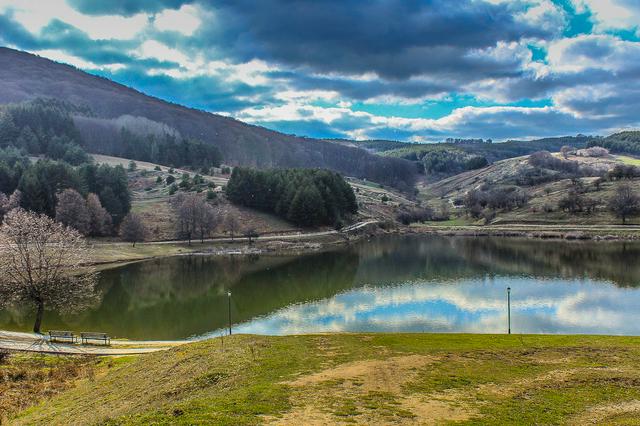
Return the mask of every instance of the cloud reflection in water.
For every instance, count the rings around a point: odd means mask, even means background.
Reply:
[[[501,333],[506,331],[507,318],[506,287],[512,287],[512,328],[515,333],[601,334],[640,334],[640,291],[636,288],[620,288],[609,282],[586,279],[546,279],[493,276],[479,279],[468,279],[443,283],[424,281],[413,281],[387,286],[365,286],[344,292],[324,300],[288,306],[271,314],[245,322],[234,327],[236,333],[285,334],[324,332],[351,332],[372,331]]]

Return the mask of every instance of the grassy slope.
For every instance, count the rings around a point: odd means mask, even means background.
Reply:
[[[587,177],[581,179],[587,190],[585,196],[599,200],[600,204],[596,212],[592,214],[570,214],[557,209],[558,201],[567,194],[571,186],[571,181],[567,179],[527,187],[523,187],[531,198],[528,205],[523,208],[508,212],[497,212],[497,217],[492,223],[496,225],[507,224],[568,225],[620,225],[620,220],[614,217],[606,208],[607,200],[613,196],[618,185],[625,183],[636,185],[640,184],[640,179],[611,182],[604,182],[598,191],[593,184],[596,178]],[[500,183],[509,180],[519,169],[527,164],[528,156],[525,156],[496,162],[485,168],[459,174],[432,184],[424,185],[420,187],[421,198],[436,208],[441,202],[441,197],[451,203],[458,198],[463,198],[468,191],[478,187],[485,182]],[[611,168],[618,163],[633,164],[640,160],[626,156],[612,156],[608,159],[585,158],[572,156],[570,160]],[[456,224],[481,224],[482,220],[475,221],[462,217],[462,223]],[[545,205],[552,206],[555,211],[545,212]],[[640,219],[636,218],[627,222],[630,224],[640,223]]]
[[[547,424],[599,422],[638,424],[640,409],[640,337],[405,334],[354,334],[274,337],[238,336],[185,345],[166,352],[146,355],[109,369],[107,374],[79,380],[76,387],[22,413],[14,424],[106,423],[111,424],[251,424],[263,423],[302,424],[351,423],[366,424],[399,423],[414,424],[417,420],[458,421],[468,424]]]
[[[171,198],[168,187],[164,182],[169,175],[167,167],[145,162],[136,162],[137,170],[133,172],[128,172],[129,184],[132,194],[132,211],[141,215],[151,232],[150,240],[166,240],[175,238],[176,222],[169,204]],[[356,192],[356,196],[360,206],[360,213],[354,220],[365,220],[371,218],[383,220],[395,218],[395,207],[401,204],[410,205],[415,203],[401,194],[386,187],[356,179],[350,178],[348,180]],[[303,231],[290,223],[273,215],[255,210],[233,205],[225,199],[222,187],[226,186],[229,176],[217,173],[212,176],[204,175],[205,182],[213,182],[216,186],[217,199],[216,206],[224,214],[234,215],[244,227],[255,227],[261,234],[270,233],[282,233]],[[130,160],[116,157],[93,155],[97,162],[127,167]],[[184,172],[193,177],[195,173],[176,168],[173,174],[177,184]],[[224,236],[224,229],[221,223],[214,233],[217,236]],[[158,177],[162,179],[162,183],[155,182]],[[389,201],[382,201],[384,196]],[[160,167],[160,172],[154,169]]]

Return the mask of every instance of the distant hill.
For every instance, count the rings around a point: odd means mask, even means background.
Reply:
[[[186,137],[198,139],[218,147],[226,164],[263,168],[280,167],[328,168],[350,176],[372,180],[406,190],[413,186],[417,172],[415,164],[399,158],[386,158],[374,155],[363,149],[310,138],[303,138],[287,135],[218,115],[173,104],[147,95],[104,78],[89,74],[75,68],[27,53],[7,48],[0,48],[0,104],[15,103],[41,98],[52,98],[65,101],[89,110],[94,119],[121,121],[121,116],[140,117],[165,125]]]
[[[601,138],[590,141],[589,146],[602,146],[614,153],[624,153],[636,155],[640,155],[640,131],[624,131],[609,136],[605,138]]]

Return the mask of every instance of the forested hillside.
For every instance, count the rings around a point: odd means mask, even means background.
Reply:
[[[611,135],[605,138],[596,139],[589,142],[589,146],[601,146],[615,153],[640,154],[640,131],[626,131]]]
[[[233,119],[172,104],[146,95],[103,78],[91,75],[74,68],[26,53],[6,48],[0,48],[0,104],[16,103],[39,98],[52,98],[72,104],[76,109],[73,115],[108,120],[117,120],[123,116],[140,117],[167,126],[185,139],[201,141],[218,149],[225,163],[262,168],[280,167],[328,168],[347,175],[367,179],[408,190],[413,187],[417,171],[412,163],[396,158],[382,158],[364,150],[315,139],[294,137],[243,123]],[[97,120],[74,120],[84,122],[78,126],[88,133],[87,126],[113,128],[112,124]]]

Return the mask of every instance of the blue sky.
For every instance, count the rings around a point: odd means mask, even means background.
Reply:
[[[578,134],[605,134],[640,126],[640,1],[630,0],[376,0],[365,2],[358,0],[112,0],[105,3],[91,0],[0,0],[0,44],[66,63],[170,101],[234,117],[247,122],[290,133],[314,137],[379,138],[415,141],[439,141],[449,137],[491,138],[497,140]]]

